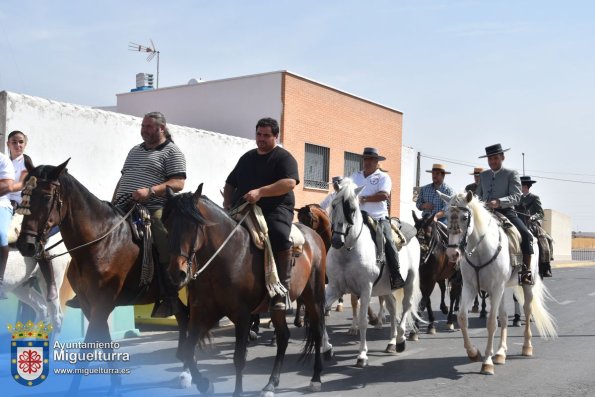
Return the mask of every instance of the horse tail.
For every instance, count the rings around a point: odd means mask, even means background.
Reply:
[[[325,328],[325,309],[326,305],[325,296],[325,258],[322,252],[321,260],[317,265],[313,266],[314,286],[312,293],[314,304],[314,313],[310,313],[306,306],[306,310],[308,317],[308,321],[305,321],[305,344],[298,361],[304,361],[314,353],[320,351]],[[315,321],[309,320],[314,318]]]
[[[419,314],[419,306],[423,296],[420,286],[419,268],[416,266],[419,262],[419,253],[417,256],[413,255],[410,259],[412,260],[405,287],[397,290],[395,293],[397,309],[397,317],[401,317],[403,314],[403,300],[405,296],[405,289],[411,289],[411,298],[410,296],[411,308],[404,319],[406,328],[411,329],[417,329],[416,322],[427,323]],[[419,252],[419,246],[413,248]],[[418,241],[414,239],[410,241]]]
[[[546,306],[545,301],[548,300],[555,301],[555,298],[551,294],[539,276],[535,278],[535,283],[532,287],[533,298],[531,304],[531,314],[538,332],[542,338],[557,338],[557,326],[554,318]],[[515,294],[520,303],[524,304],[524,294],[521,286],[515,286]]]

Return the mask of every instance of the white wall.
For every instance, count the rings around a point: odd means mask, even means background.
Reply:
[[[412,199],[413,197],[413,191],[415,184],[416,160],[416,152],[414,148],[405,146],[402,146],[401,157],[401,179],[400,202],[400,219],[413,225],[414,223],[411,211],[416,210],[415,203]],[[419,210],[416,214],[420,215]]]
[[[71,157],[68,168],[69,172],[97,196],[104,200],[110,200],[120,175],[120,171],[127,154],[131,147],[142,142],[140,131],[141,118],[23,95],[3,91],[0,95],[0,137],[4,143],[1,147],[6,152],[5,142],[8,133],[16,129],[21,130],[29,136],[29,143],[26,150],[36,165],[45,164],[56,165]],[[225,179],[241,155],[255,146],[254,141],[212,132],[168,124],[174,140],[186,156],[188,177],[184,191],[195,190],[199,183],[204,182],[203,193],[208,195],[214,201],[221,204],[222,200],[219,191],[224,185]]]
[[[554,240],[554,259],[557,261],[571,260],[572,256],[572,219],[567,215],[551,209],[544,209],[544,217],[543,228],[551,235]]]
[[[217,131],[226,134],[253,139],[256,122],[263,117],[272,117],[280,122],[282,114],[282,71],[263,74],[211,81],[207,81],[196,84],[163,88],[153,90],[130,93],[117,94],[117,112],[137,116],[141,116],[150,111],[160,111],[165,114],[168,122],[191,127]]]

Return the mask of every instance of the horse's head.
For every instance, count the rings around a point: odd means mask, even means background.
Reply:
[[[339,189],[335,197],[332,202],[331,208],[332,246],[336,249],[342,248],[345,244],[345,240],[360,215],[359,200],[358,196],[364,187],[359,187],[349,178],[344,178],[340,184]]]
[[[42,250],[50,230],[55,226],[59,225],[63,217],[63,204],[61,194],[61,185],[59,177],[66,172],[66,166],[70,159],[58,166],[41,166],[35,167],[26,163],[28,173],[22,194],[23,199],[20,208],[16,211],[24,215],[21,227],[21,231],[16,244],[22,255],[30,257]]]
[[[435,224],[433,217],[428,215],[421,218],[418,218],[414,210],[412,210],[412,214],[414,221],[414,225],[417,231],[417,237],[420,243],[424,243],[428,244],[432,238],[434,228]]]
[[[314,204],[311,204],[295,210],[297,213],[298,221],[303,224],[315,230],[318,228],[319,222],[318,216],[312,211],[311,206]]]
[[[472,212],[470,204],[474,198],[472,192],[468,191],[467,193],[461,193],[451,197],[439,192],[440,196],[448,205],[447,209],[448,229],[448,237],[447,254],[451,262],[456,262],[460,259],[462,250],[464,253],[467,243],[468,236],[473,232]]]
[[[190,280],[196,270],[194,265],[196,253],[204,246],[206,237],[205,229],[210,223],[203,217],[198,208],[198,204],[202,194],[202,184],[200,184],[195,193],[185,193],[174,195],[172,190],[168,186],[167,193],[168,199],[164,208],[162,219],[168,231],[168,236],[170,256],[170,262],[168,271],[174,283],[180,288],[186,285]]]

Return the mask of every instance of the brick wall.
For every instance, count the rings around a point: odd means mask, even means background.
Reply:
[[[283,106],[281,125],[283,133],[282,141],[285,148],[291,152],[297,160],[302,183],[295,190],[297,208],[309,203],[319,203],[330,191],[306,188],[303,184],[304,170],[305,143],[313,144],[330,148],[330,158],[329,177],[344,174],[344,151],[362,154],[364,146],[376,147],[387,160],[380,163],[381,167],[389,172],[392,180],[392,198],[391,215],[399,217],[402,131],[402,113],[367,101],[285,72],[283,78]]]

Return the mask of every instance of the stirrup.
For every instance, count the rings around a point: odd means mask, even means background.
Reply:
[[[75,296],[66,302],[65,305],[72,308],[81,308],[80,302],[78,297],[76,294]]]
[[[404,287],[406,283],[405,282],[399,274],[399,277],[394,279],[390,278],[391,291],[392,290],[394,290],[399,289]]]
[[[519,272],[518,278],[519,282],[519,285],[533,285],[534,283],[534,279],[530,270],[525,270],[527,271],[523,271]]]

